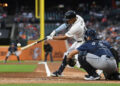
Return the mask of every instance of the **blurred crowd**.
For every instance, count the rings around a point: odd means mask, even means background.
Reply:
[[[95,29],[98,33],[100,38],[104,40],[107,40],[114,48],[120,52],[120,9],[106,8],[108,7],[103,8],[99,6],[94,6],[90,8],[88,12],[87,7],[86,7],[82,10],[83,11],[79,13],[82,15],[85,15],[85,13],[89,13],[88,14],[89,17],[86,18],[88,18],[87,20],[85,19],[86,15],[84,18],[86,21],[87,28],[91,28]],[[80,9],[84,8],[82,7],[82,5]]]
[[[4,29],[5,27],[5,23],[7,15],[0,6],[0,29]]]
[[[40,29],[39,24],[35,24],[25,23],[19,23],[18,26],[19,36],[18,34],[19,38],[20,38],[24,40],[35,40],[39,39],[40,35],[40,31],[39,27]]]
[[[96,29],[96,30],[101,38],[110,42],[113,47],[118,50],[120,50],[120,9],[115,9],[106,7],[102,8],[101,6],[97,6],[93,4],[90,8],[83,4],[80,4],[77,10],[75,10],[77,14],[81,15],[84,19],[86,23],[87,28],[91,28]],[[40,36],[38,30],[39,32],[39,25],[38,20],[35,19],[34,14],[33,12],[28,12],[22,11],[22,13],[18,15],[16,15],[14,20],[19,23],[20,30],[20,34],[18,35],[22,36],[20,35],[27,31],[28,29],[27,33],[29,41],[30,40],[32,39],[33,40],[39,37],[36,36]],[[45,24],[45,29],[46,33],[50,32],[58,26],[63,22],[64,14],[66,10],[70,10],[68,9],[70,8],[63,10],[62,9],[52,10],[49,9],[49,10],[45,12],[45,21],[48,21]],[[21,28],[22,25],[22,30]],[[64,33],[63,31],[62,33]],[[59,22],[60,21],[62,22]],[[38,24],[35,24],[36,23]]]
[[[114,48],[120,51],[120,8],[116,8],[116,9],[108,7],[104,7],[97,5],[94,3],[90,6],[86,4],[79,4],[79,6],[75,6],[77,7],[71,10],[75,10],[77,14],[81,15],[84,19],[86,23],[87,28],[92,28],[96,30],[101,38],[104,40],[105,40],[109,41]],[[23,6],[19,12],[15,12],[14,19],[14,23],[18,26],[19,36],[20,38],[30,40],[35,40],[39,38],[40,36],[40,27],[39,22],[40,20],[35,18],[35,14],[34,11],[29,9],[29,8],[26,9],[25,10]],[[66,11],[71,9],[71,7],[68,7],[64,8],[58,8],[46,9],[45,12],[45,36],[57,27],[62,23],[63,23],[64,14]],[[1,23],[1,19],[6,17],[8,15],[4,14],[0,14],[0,21]],[[62,33],[64,33],[63,31]]]

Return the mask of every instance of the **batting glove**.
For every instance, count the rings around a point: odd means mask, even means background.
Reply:
[[[51,36],[47,36],[47,40],[52,40],[54,38]]]
[[[53,31],[50,35],[51,37],[55,36],[56,32],[54,29]]]

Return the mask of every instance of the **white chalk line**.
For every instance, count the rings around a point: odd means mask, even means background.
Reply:
[[[51,73],[47,64],[47,62],[40,62],[37,64],[44,64],[45,65],[46,73],[48,77],[52,74]]]

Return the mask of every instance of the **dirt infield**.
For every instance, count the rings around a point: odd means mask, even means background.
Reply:
[[[81,71],[80,70],[68,67],[67,66],[64,72],[63,71],[63,76],[61,77],[48,77],[46,71],[45,65],[43,64],[38,64],[37,67],[33,73],[0,73],[0,83],[120,83],[120,81],[105,81],[103,77],[102,78],[101,80],[95,81],[85,81],[83,78],[86,73]],[[51,73],[58,69],[60,65],[60,63],[47,63],[49,69]],[[25,63],[28,64],[30,63]],[[18,64],[21,65],[23,64]]]

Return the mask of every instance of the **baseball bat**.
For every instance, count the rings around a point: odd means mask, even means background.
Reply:
[[[21,50],[24,50],[34,45],[43,41],[47,39],[48,38],[44,38],[44,39],[34,42],[21,48]]]
[[[43,41],[47,39],[46,36],[44,39],[34,42],[21,48],[21,50],[24,50],[34,45]],[[50,33],[49,32],[49,34],[50,34]]]

